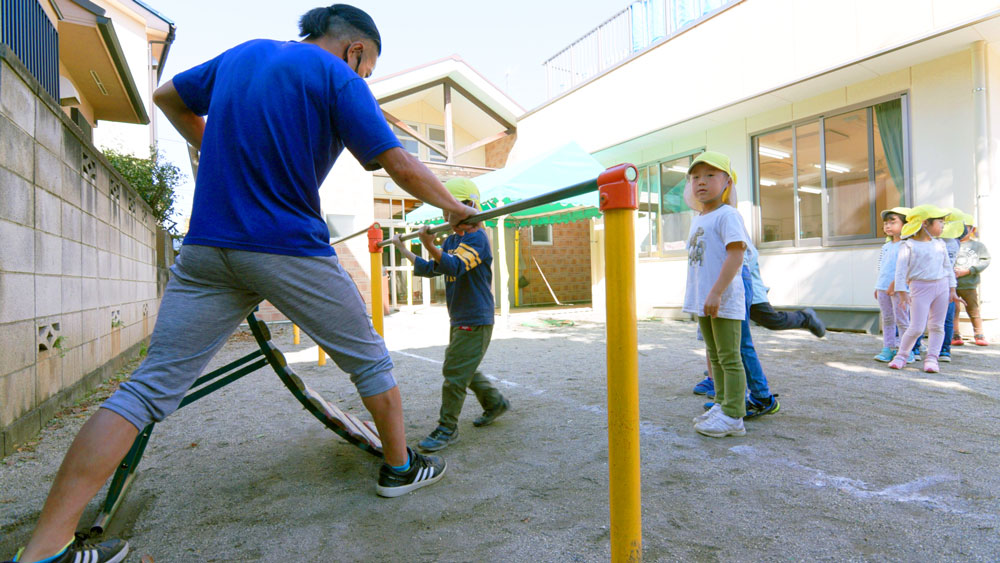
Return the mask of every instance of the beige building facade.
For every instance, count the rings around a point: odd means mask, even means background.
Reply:
[[[977,217],[981,240],[989,247],[1000,248],[1000,232],[990,227],[990,217],[1000,212],[1000,201],[993,188],[1000,173],[1000,3],[878,0],[873,2],[747,0],[704,4],[704,12],[655,41],[584,75],[548,102],[518,118],[518,139],[510,158],[516,160],[573,140],[608,166],[629,161],[640,167],[640,209],[637,216],[638,301],[641,315],[678,313],[684,292],[686,255],[683,249],[692,212],[678,200],[689,159],[705,149],[730,154],[738,176],[739,211],[760,253],[761,271],[774,306],[816,308],[833,327],[877,331],[877,306],[872,296],[882,238],[879,211],[888,207],[928,203],[961,209]],[[985,271],[981,288],[985,318],[995,326],[1000,296],[1000,273]],[[682,0],[660,0],[667,14],[693,2]],[[595,279],[595,295],[604,289]]]

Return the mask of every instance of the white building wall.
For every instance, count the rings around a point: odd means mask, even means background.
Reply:
[[[814,75],[857,61],[889,48],[944,31],[950,27],[1000,9],[1000,1],[974,0],[881,0],[874,2],[834,0],[749,0],[735,6],[532,113],[518,119],[519,140],[511,156],[512,163],[574,140],[591,153],[654,130],[675,124],[739,100],[748,99]],[[878,76],[873,70],[857,67],[850,84]]]
[[[355,232],[374,223],[373,190],[373,173],[366,171],[346,149],[338,159],[320,189],[323,214],[350,215],[354,217],[353,226],[350,232]],[[346,243],[370,279],[370,262],[366,235],[361,235]]]
[[[740,178],[737,188],[740,210],[749,229],[755,234],[750,175],[751,135],[796,121],[903,92],[908,93],[913,202],[973,210],[975,200],[973,84],[971,49],[966,49],[909,67],[897,69],[877,77],[838,87],[801,101],[740,118],[706,129],[691,131],[680,125],[676,137],[625,155],[621,160],[641,164],[704,148],[728,153]],[[807,305],[870,310],[876,307],[872,295],[880,244],[869,244],[850,247],[827,247],[764,249],[761,258],[762,276],[771,289],[770,301],[777,306]],[[683,298],[687,259],[681,257],[640,259],[638,274],[638,303],[641,315],[654,307],[679,307]],[[518,142],[531,146],[545,146],[561,128],[552,126],[547,108],[524,119]],[[991,311],[1000,289],[1000,275],[989,271],[982,277],[987,311]],[[989,51],[991,85],[1000,79],[1000,58],[992,47]],[[536,126],[540,120],[549,124],[543,136]],[[589,131],[591,142],[601,136],[600,131]],[[1000,128],[992,111],[994,137]],[[990,247],[988,228],[983,231],[983,240]],[[981,205],[989,205],[990,198],[980,198]],[[994,139],[992,148],[995,153],[998,139]],[[644,127],[654,124],[646,119]],[[988,319],[997,315],[987,312]]]

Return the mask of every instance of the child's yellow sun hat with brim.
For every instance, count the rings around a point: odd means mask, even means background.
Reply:
[[[731,165],[731,159],[725,154],[713,151],[705,151],[700,154],[693,160],[688,168],[688,176],[690,172],[697,164],[703,163],[724,172],[729,176],[731,183],[726,189],[722,195],[722,202],[731,206],[736,207],[737,202],[734,188],[737,181],[737,176]],[[701,213],[702,209],[701,203],[696,201],[694,197],[693,190],[689,176],[683,195],[686,204],[691,208]]]
[[[911,208],[907,216],[907,221],[902,229],[901,236],[905,238],[912,236],[920,230],[924,221],[932,219],[943,218],[949,216],[949,210],[943,209],[931,204],[925,204]]]
[[[896,207],[884,210],[880,212],[881,219],[885,222],[887,214],[894,213],[903,217],[903,223],[905,224],[906,221],[905,218],[909,212],[910,213],[911,209],[907,207]],[[893,237],[886,237],[886,242],[891,242]]]
[[[900,215],[905,218],[911,212],[911,208],[905,207],[896,207],[884,210],[879,213],[883,221],[885,220],[888,214],[893,213]],[[904,224],[905,220],[904,218]]]
[[[968,215],[956,208],[951,208],[948,215],[945,218],[946,224],[941,236],[941,238],[951,239],[956,238],[960,238],[964,232],[965,226],[965,220]]]
[[[481,210],[480,201],[480,193],[478,187],[472,180],[462,177],[448,179],[444,184],[447,190],[459,201],[471,201],[477,210]]]

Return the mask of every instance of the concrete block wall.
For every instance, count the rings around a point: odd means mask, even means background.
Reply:
[[[555,303],[539,270],[540,268],[556,296],[560,302],[582,302],[591,301],[592,291],[591,285],[590,238],[589,222],[584,220],[575,222],[552,225],[552,245],[531,245],[532,231],[530,227],[521,228],[519,237],[521,252],[519,260],[519,273],[528,279],[529,284],[520,289],[520,305],[538,305]]]
[[[156,253],[156,223],[149,208],[96,150],[9,50],[0,44],[0,452],[5,455],[36,434],[55,412],[87,392],[125,363],[127,352],[137,350],[152,332],[158,308]]]

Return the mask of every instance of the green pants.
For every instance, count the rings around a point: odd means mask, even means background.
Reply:
[[[478,369],[491,341],[493,325],[483,325],[463,328],[451,326],[450,341],[445,353],[443,369],[442,402],[440,412],[439,425],[451,428],[456,428],[468,389],[472,390],[484,410],[498,406],[502,400],[502,395]]]
[[[724,414],[736,418],[743,418],[746,413],[745,395],[746,391],[746,376],[740,353],[741,330],[742,320],[705,317],[697,317],[706,346],[708,356],[712,369],[716,396],[714,401],[720,404]]]

